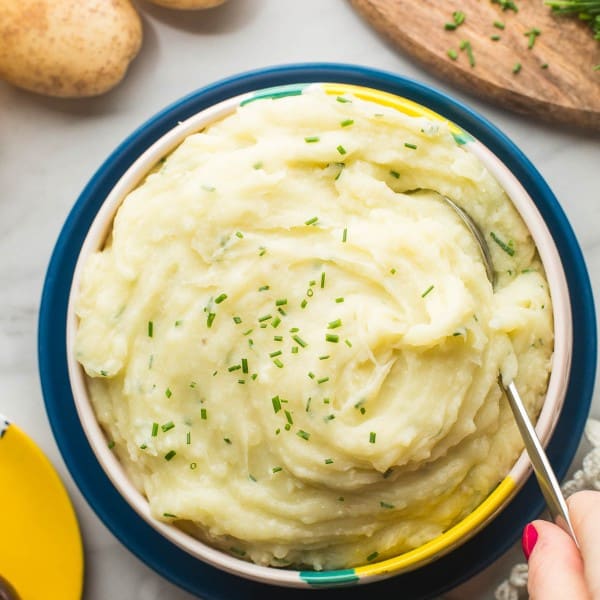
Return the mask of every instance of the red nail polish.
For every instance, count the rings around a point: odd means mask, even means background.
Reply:
[[[534,526],[531,523],[526,525],[523,531],[522,538],[522,548],[526,559],[528,560],[533,550],[538,539],[538,533]]]

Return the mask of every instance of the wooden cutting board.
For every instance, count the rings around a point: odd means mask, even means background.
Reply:
[[[594,132],[600,132],[600,71],[593,68],[600,63],[600,41],[594,40],[589,26],[580,20],[556,15],[539,0],[514,0],[519,12],[503,11],[500,5],[489,0],[458,0],[451,2],[436,0],[350,0],[355,9],[372,25],[403,51],[416,59],[435,74],[474,95],[511,110],[556,124],[567,125]],[[445,30],[445,23],[453,23],[453,12],[458,10],[464,13],[465,21],[454,30]],[[541,31],[532,48],[528,48],[529,38],[527,34],[533,27]],[[459,49],[462,41],[469,41],[475,65],[471,66],[466,49]],[[458,57],[453,61],[448,54],[453,49]],[[495,21],[504,23],[504,30],[493,25]],[[492,36],[500,36],[497,41],[492,40]]]

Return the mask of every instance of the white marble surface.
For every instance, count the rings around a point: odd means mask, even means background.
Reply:
[[[106,96],[79,101],[50,99],[17,90],[0,82],[0,338],[0,412],[7,414],[33,437],[53,462],[68,488],[79,517],[85,545],[86,569],[85,600],[151,600],[161,598],[180,600],[193,598],[149,570],[111,535],[87,505],[66,470],[50,430],[44,410],[37,371],[36,350],[37,312],[46,265],[63,221],[85,183],[108,154],[131,131],[165,105],[200,86],[241,71],[275,64],[308,61],[340,61],[382,68],[426,82],[461,99],[495,123],[524,151],[545,177],[564,207],[583,249],[588,264],[596,297],[600,297],[600,140],[537,123],[482,102],[446,85],[399,53],[362,22],[345,0],[230,0],[227,4],[205,13],[189,14],[170,12],[139,1],[144,17],[144,45],[123,83]],[[505,576],[510,564],[521,557],[516,550],[449,598],[492,598],[494,585]],[[600,417],[600,401],[596,392],[592,413]]]

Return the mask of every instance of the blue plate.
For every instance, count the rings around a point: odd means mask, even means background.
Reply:
[[[48,418],[62,455],[77,485],[99,517],[121,542],[149,566],[169,580],[206,600],[219,600],[235,598],[270,600],[284,595],[289,599],[326,594],[330,600],[360,598],[375,595],[419,599],[435,596],[473,576],[490,564],[516,542],[525,524],[539,515],[544,505],[536,483],[532,477],[505,510],[476,536],[453,552],[418,570],[380,582],[351,588],[320,590],[285,589],[249,581],[224,573],[192,557],[162,537],[129,507],[107,478],[88,444],[77,415],[68,378],[66,350],[66,312],[72,277],[80,249],[92,221],[110,190],[136,158],[155,141],[181,121],[218,102],[243,93],[267,87],[305,82],[334,82],[360,85],[388,91],[429,107],[469,132],[490,148],[511,170],[534,200],[549,228],[560,253],[568,282],[573,318],[573,351],[571,372],[564,408],[547,449],[549,457],[559,477],[563,477],[577,449],[590,405],[596,368],[596,323],[591,288],[583,257],[573,232],[557,200],[534,166],[504,134],[474,111],[432,88],[390,73],[351,65],[318,63],[290,65],[249,72],[220,81],[197,91],[171,105],[144,124],[123,142],[97,171],[76,202],[59,236],[47,271],[40,309],[38,339],[39,369]]]

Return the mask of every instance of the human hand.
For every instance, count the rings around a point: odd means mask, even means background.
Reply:
[[[579,550],[569,535],[556,525],[547,521],[537,520],[525,527],[522,540],[523,550],[529,562],[528,590],[531,600],[600,600],[600,492],[590,491],[584,491],[573,494],[567,501],[572,525],[580,547]]]

